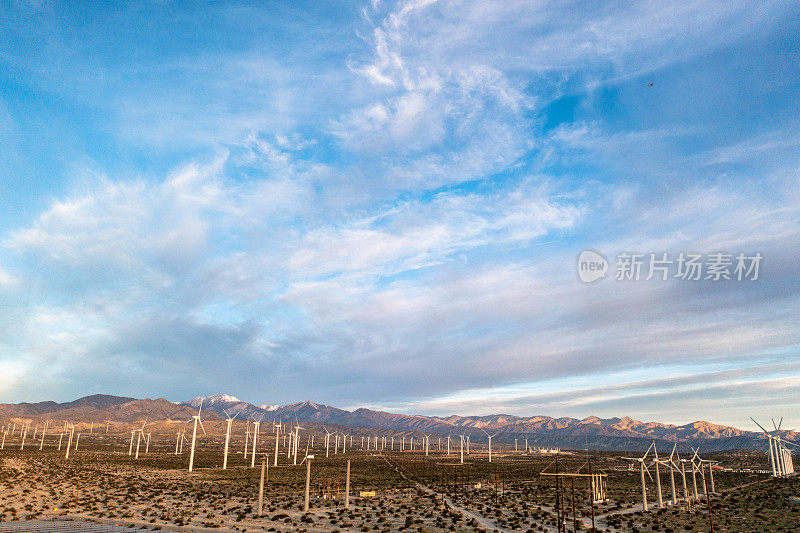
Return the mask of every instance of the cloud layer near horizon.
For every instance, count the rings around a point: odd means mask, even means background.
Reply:
[[[225,392],[258,404],[311,400],[347,407],[360,405],[422,413],[632,416],[681,423],[700,418],[743,426],[749,416],[775,409],[798,425],[793,400],[800,396],[797,257],[800,250],[798,155],[798,31],[785,23],[797,7],[776,1],[767,9],[747,3],[659,5],[644,2],[612,6],[420,1],[342,5],[341,10],[279,13],[243,4],[200,10],[172,8],[181,28],[137,10],[85,13],[78,24],[54,7],[17,4],[3,19],[16,44],[0,57],[8,90],[0,102],[3,193],[18,212],[2,219],[0,247],[0,400],[68,399],[95,392],[180,399]],[[615,258],[617,253],[762,253],[764,261],[758,281],[603,281],[586,286],[576,277],[576,257],[586,247]],[[150,23],[149,41],[134,30]],[[233,36],[224,44],[214,33]]]

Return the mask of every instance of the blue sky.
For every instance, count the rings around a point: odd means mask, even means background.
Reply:
[[[180,399],[226,392],[255,403],[285,403],[309,399],[342,407],[367,406],[402,412],[624,417],[684,423],[701,418],[749,428],[748,417],[784,416],[790,425],[800,425],[800,352],[798,256],[800,252],[800,35],[796,2],[704,2],[381,2],[144,2],[114,5],[11,1],[0,17],[0,401],[67,400],[95,392]],[[619,252],[763,254],[758,281],[613,280],[614,260]],[[586,285],[576,276],[576,258],[583,249],[599,250],[612,264],[608,278]]]

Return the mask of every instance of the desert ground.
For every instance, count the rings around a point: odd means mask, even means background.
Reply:
[[[58,451],[59,434],[49,435],[41,452],[36,439],[20,451],[20,438],[8,436],[0,454],[0,520],[5,522],[70,516],[142,529],[182,531],[557,531],[556,477],[540,474],[554,471],[555,455],[526,452],[506,445],[496,447],[490,464],[486,446],[473,444],[462,465],[457,445],[452,445],[449,456],[434,437],[427,455],[416,443],[414,451],[401,451],[398,438],[393,449],[365,450],[357,437],[344,454],[331,444],[327,458],[322,435],[316,435],[313,449],[305,437],[295,466],[281,442],[277,468],[273,466],[275,443],[272,433],[260,437],[255,469],[250,467],[252,455],[243,458],[244,440],[240,435],[231,444],[228,469],[222,470],[222,437],[199,437],[193,472],[188,472],[189,444],[176,456],[174,435],[153,433],[147,454],[142,444],[139,459],[130,454],[130,429],[107,432],[82,433],[78,448],[65,459],[66,437]],[[589,458],[594,472],[607,474],[606,501],[591,503],[587,478],[564,478],[562,504],[567,530],[591,530],[592,514],[597,531],[709,531],[712,520],[715,531],[800,531],[800,478],[772,479],[766,472],[766,454],[754,452],[723,452],[703,456],[720,462],[714,473],[716,494],[685,503],[679,477],[676,481],[679,502],[672,507],[669,474],[662,469],[660,476],[665,507],[657,508],[655,479],[646,478],[650,511],[642,512],[639,467],[618,453],[563,450],[558,456],[560,473],[586,472]],[[302,458],[312,453],[309,512],[303,512],[307,465]],[[262,459],[266,461],[262,516],[258,516],[258,496]],[[350,507],[345,508],[346,461],[350,461]]]

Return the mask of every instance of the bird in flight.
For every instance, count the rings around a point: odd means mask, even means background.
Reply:
[[[654,86],[653,82],[649,82],[649,86]]]

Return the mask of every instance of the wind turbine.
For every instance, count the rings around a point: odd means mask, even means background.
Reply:
[[[281,427],[281,423],[272,423],[276,431],[275,449],[274,462],[274,466],[277,467],[279,451],[279,440]]]
[[[296,465],[297,463],[297,455],[299,443],[299,434],[300,430],[305,429],[299,426],[299,422],[296,416],[296,422],[294,440],[294,451],[293,464]]]
[[[225,409],[223,411],[227,417],[226,419],[227,423],[226,436],[225,441],[224,452],[223,469],[227,469],[228,451],[229,445],[232,426],[232,423],[239,413],[236,413],[232,418]]]
[[[255,461],[257,442],[259,428],[261,422],[263,418],[263,414],[262,417],[257,420],[253,420],[254,429],[253,433],[252,450],[251,464],[251,468],[255,468]]]
[[[655,466],[655,477],[657,489],[657,493],[658,503],[659,508],[664,508],[661,487],[660,473],[659,466],[659,461],[657,451],[656,443],[654,440],[653,443],[654,458],[653,462]]]
[[[776,425],[772,419],[774,430],[773,432],[768,431],[755,420],[751,418],[762,430],[768,438],[769,452],[770,463],[773,477],[783,477],[788,475],[794,473],[794,468],[790,450],[785,447],[785,444],[796,446],[796,444],[786,441],[782,441],[780,434],[780,428],[783,419]]]
[[[41,436],[41,440],[39,450],[41,451],[43,448],[44,441],[47,428],[49,420],[46,420],[44,424]]]
[[[188,470],[189,472],[193,472],[193,466],[195,450],[196,442],[197,430],[198,422],[205,436],[206,433],[201,420],[201,414],[202,404],[205,398],[201,398],[200,406],[199,406],[197,415],[193,415],[194,423],[193,430],[193,434],[191,443],[190,458]]]
[[[675,443],[672,451],[666,463],[670,470],[670,480],[672,499],[672,504],[673,506],[677,505],[677,497],[675,485],[674,473],[676,469],[675,463],[673,458],[676,454],[677,448],[677,443]]]
[[[133,452],[133,443],[136,432],[136,430],[135,428],[131,430],[131,438],[130,442],[129,451],[128,455],[131,456]]]
[[[75,427],[73,424],[69,423],[70,432],[69,437],[68,443],[66,448],[65,459],[68,459],[72,441],[73,435],[74,435]]]
[[[699,460],[698,452],[699,450],[699,446],[697,449],[691,448],[694,453],[690,461],[692,468],[693,497],[696,501],[698,498],[697,482],[696,479],[697,466],[695,462],[696,459]]]
[[[481,430],[487,435],[488,439],[488,459],[491,464],[492,461],[492,438],[498,434],[496,433],[490,436],[485,430]]]
[[[645,464],[645,461],[650,451],[654,447],[655,443],[654,441],[641,458],[623,458],[629,460],[638,461],[640,466],[640,473],[642,497],[643,509],[645,513],[648,509],[647,494],[645,482],[645,471],[652,480],[649,470]]]
[[[243,457],[246,463],[247,460],[248,450],[249,439],[250,435],[250,430],[249,428],[250,422],[249,419],[246,423],[246,436]]]
[[[464,462],[464,443],[465,439],[464,435],[460,435],[460,440],[461,444],[460,451],[460,463],[463,464]]]
[[[144,422],[143,422],[142,426],[138,431],[137,437],[136,448],[135,459],[138,459],[139,457],[140,442],[144,435],[143,430],[147,422],[147,417],[146,417]]]
[[[326,429],[324,429],[325,433],[326,433],[325,437],[326,457],[327,459],[329,456],[329,450],[330,436],[333,434]],[[363,446],[363,436],[362,438],[362,448]]]

